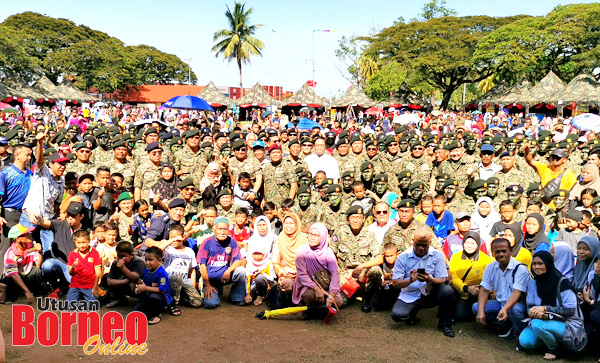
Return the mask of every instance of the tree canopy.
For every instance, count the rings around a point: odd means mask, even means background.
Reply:
[[[12,15],[0,24],[0,80],[9,77],[18,77],[28,81],[38,78],[40,74],[44,74],[55,83],[65,77],[72,77],[78,87],[84,89],[95,88],[101,92],[109,92],[132,85],[136,86],[151,83],[196,82],[196,75],[191,72],[191,80],[188,80],[188,65],[176,56],[146,45],[126,46],[118,39],[83,25],[77,25],[68,19],[58,19],[31,12]]]

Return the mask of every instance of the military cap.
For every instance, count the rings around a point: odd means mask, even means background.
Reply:
[[[346,215],[349,216],[357,214],[361,214],[361,216],[364,212],[364,208],[360,205],[352,205],[354,206],[350,206],[346,212]]]
[[[298,174],[302,173],[302,172],[307,170],[306,168],[302,166],[299,166],[294,169],[294,170],[296,174]]]
[[[448,143],[444,148],[449,151],[462,147],[462,145],[460,142],[456,141],[451,141],[453,142]]]
[[[309,137],[305,137],[301,139],[301,143],[303,144],[308,143],[313,144],[313,142]]]
[[[423,146],[423,142],[420,140],[413,140],[410,144],[411,151],[414,147],[419,146]]]
[[[65,158],[66,158],[72,161],[76,160],[77,158],[76,154],[72,152],[65,156]],[[52,154],[55,155],[57,154]]]
[[[389,135],[385,137],[384,143],[386,147],[390,145],[392,143],[396,142],[395,136]]]
[[[319,186],[319,188],[322,188],[328,185],[332,185],[333,183],[333,179],[329,178],[325,178],[321,183]]]
[[[113,150],[120,147],[127,147],[127,143],[126,142],[121,140],[122,141],[113,142],[112,147]]]
[[[117,203],[119,203],[124,200],[132,200],[133,198],[133,194],[130,192],[127,191],[120,193],[117,200]]]
[[[219,149],[220,152],[221,150],[221,152],[225,150],[226,149],[231,149],[232,147],[232,145],[228,143],[224,143]]]
[[[398,209],[403,208],[413,208],[416,206],[416,202],[412,199],[407,198],[405,199],[401,199],[397,207]]]
[[[232,149],[236,150],[245,146],[246,145],[244,140],[240,139],[238,139],[232,143]]]
[[[372,145],[376,145],[376,141],[372,138],[367,138],[367,140],[365,142],[365,147],[372,146]]]
[[[388,177],[385,173],[381,173],[381,174],[376,175],[373,180],[373,182],[380,182],[378,181],[388,182]]]
[[[444,183],[443,188],[447,188],[445,187],[452,185],[457,186],[458,184],[456,180],[452,179],[446,179]]]
[[[526,193],[528,194],[534,191],[539,190],[537,191],[541,190],[541,184],[537,182],[533,182],[535,183],[530,183],[528,189],[527,187]]]
[[[183,139],[180,137],[173,137],[175,138],[171,139],[171,145],[174,145],[183,144]]]
[[[75,150],[78,151],[82,149],[90,149],[86,142],[81,142],[77,144],[74,147]]]
[[[115,134],[120,134],[121,131],[119,127],[117,126],[112,126],[108,128],[108,131],[109,133],[114,135]]]
[[[397,175],[398,180],[401,180],[407,177],[411,177],[412,173],[411,172],[407,170],[403,170],[398,174]]]
[[[298,139],[294,139],[288,142],[288,147],[290,147],[295,144],[299,144],[300,146],[300,141]]]
[[[345,138],[349,136],[349,132],[348,130],[344,130],[340,132],[338,136],[341,140],[341,138]]]
[[[183,189],[189,186],[194,186],[194,183],[192,178],[190,177],[188,177],[179,182],[178,187],[179,189]]]
[[[228,135],[230,136],[229,137],[230,141],[232,141],[236,139],[236,138],[240,138],[240,137],[239,133],[232,133]]]
[[[145,151],[149,153],[150,152],[157,149],[161,149],[161,145],[157,142],[152,142],[146,146]]]
[[[166,133],[165,133],[160,136],[160,140],[167,140],[172,139],[174,135],[170,132]]]
[[[569,191],[562,189],[558,189],[551,193],[550,198],[561,197],[566,197],[568,198],[570,194],[569,195]]]
[[[58,151],[53,148],[49,148],[45,150],[43,154],[44,157],[47,157],[57,152]]]
[[[185,208],[186,204],[185,200],[181,198],[175,198],[168,204],[168,208],[170,209],[177,208]]]
[[[405,129],[404,127],[400,125],[396,125],[394,128],[394,133],[398,135],[398,134],[402,133]]]
[[[298,178],[301,179],[306,177],[312,179],[312,175],[310,171],[306,170],[304,171],[303,171],[298,174]]]
[[[568,219],[573,220],[577,222],[582,223],[584,218],[583,213],[580,211],[573,209],[569,209],[566,214],[565,217]]]
[[[524,190],[522,186],[515,184],[511,184],[513,185],[510,185],[505,188],[505,192],[513,191],[519,193],[519,194],[523,194]]]
[[[11,140],[17,137],[18,136],[17,129],[14,128],[6,132],[5,136],[7,140]]]
[[[213,147],[213,143],[209,142],[203,142],[200,146],[200,148],[211,148]]]
[[[361,164],[360,171],[362,172],[369,169],[373,169],[374,168],[374,164],[373,163],[369,161],[366,161]]]
[[[351,137],[350,144],[354,144],[353,143],[358,141],[362,141],[362,140],[359,133],[356,133]]]
[[[342,145],[348,145],[349,143],[347,138],[342,138],[338,140],[336,144],[336,147],[338,147]]]
[[[487,179],[486,182],[488,185],[495,184],[499,184],[499,179],[496,177],[491,177]]]
[[[149,128],[145,131],[143,135],[146,136],[150,135],[151,134],[158,134],[158,129],[155,127],[151,127]]]
[[[408,189],[411,191],[417,189],[424,189],[424,184],[421,182],[417,182],[419,181],[411,183]]]
[[[337,193],[341,193],[342,189],[342,187],[338,184],[330,184],[325,191],[326,194]]]
[[[498,134],[494,136],[491,141],[492,141],[492,145],[494,143],[504,143],[505,141],[505,139],[502,134]]]
[[[352,171],[346,171],[342,173],[341,178],[349,177],[354,178],[354,172]]]
[[[479,179],[472,183],[470,188],[473,190],[477,190],[479,189],[486,188],[488,184],[487,183],[485,180]]]
[[[305,185],[304,186],[300,186],[297,191],[297,195],[302,194],[310,194],[311,192],[311,190],[309,186]]]
[[[98,137],[104,134],[108,134],[108,128],[105,126],[101,126],[103,127],[100,127],[96,130],[94,132],[94,136],[97,137]]]
[[[502,158],[507,156],[512,157],[514,156],[514,152],[512,151],[506,151],[502,152],[499,156],[500,159],[502,159]]]
[[[217,200],[221,198],[222,196],[231,195],[233,194],[231,190],[232,189],[225,188],[219,192],[217,196]]]
[[[600,196],[595,197],[592,201],[592,205],[596,205],[596,204],[600,203]]]

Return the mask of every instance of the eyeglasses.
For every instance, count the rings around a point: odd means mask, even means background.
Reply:
[[[422,147],[415,147],[411,150],[417,150],[421,151],[425,149]]]
[[[375,147],[369,147],[365,149],[368,151],[375,151],[378,149]]]
[[[316,233],[311,233],[310,231],[307,235],[308,237],[319,238],[321,237],[320,234]]]
[[[194,191],[195,189],[195,187],[187,187],[182,190],[190,191]]]
[[[234,150],[237,152],[244,152],[248,150],[245,148],[239,148]]]
[[[78,150],[78,152],[86,154],[91,154],[91,151],[90,150],[86,150],[80,149],[82,150]]]
[[[389,213],[388,211],[384,210],[378,210],[380,211],[375,211],[375,214],[379,215],[381,214],[385,215]]]

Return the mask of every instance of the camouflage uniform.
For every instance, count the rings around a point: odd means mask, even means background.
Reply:
[[[78,160],[73,161],[75,162],[68,163],[65,169],[65,174],[69,172],[74,172],[78,175],[88,174],[96,175],[96,166],[93,162],[83,163]]]
[[[132,236],[129,235],[129,226],[133,224],[134,219],[132,214],[132,217],[128,217],[121,213],[121,216],[118,221],[119,236],[120,240],[125,241],[132,242]]]
[[[90,163],[91,162],[97,166],[108,166],[110,162],[114,159],[114,152],[111,150],[105,150],[100,147],[97,147],[92,153],[92,155],[90,159]]]
[[[346,171],[350,171],[354,172],[355,170],[355,163],[350,153],[342,157],[338,154],[339,155],[334,156],[338,164],[340,175],[344,173]]]
[[[304,227],[309,227],[320,219],[320,210],[313,204],[309,204],[304,212],[296,202],[294,206],[291,209],[292,212],[298,215]]]
[[[128,161],[124,164],[117,163],[114,158],[110,162],[105,165],[110,168],[111,174],[116,172],[121,173],[124,177],[123,184],[123,188],[132,192],[134,184],[135,168],[133,163]]]
[[[273,202],[276,206],[280,206],[283,201],[284,200],[289,197],[290,190],[293,183],[298,183],[297,175],[292,167],[290,163],[281,162],[277,165],[273,165],[271,161],[265,165],[263,172],[265,197],[266,202]]]
[[[309,170],[308,166],[306,162],[299,158],[297,162],[290,158],[292,157],[286,157],[288,158],[284,158],[282,162],[290,165],[292,169],[293,170],[294,170],[299,167],[301,167],[305,169],[305,170]]]
[[[371,260],[378,254],[381,246],[377,241],[375,234],[363,225],[358,235],[354,235],[349,225],[344,225],[336,231],[331,240],[330,246],[337,258],[340,275],[343,281],[351,276],[354,269],[361,264]]]
[[[256,158],[252,158],[248,157],[245,160],[241,161],[234,157],[229,159],[229,166],[233,177],[232,184],[236,183],[241,172],[246,172],[250,173],[252,185],[254,185],[256,181],[256,177],[262,174],[262,170],[260,162]]]
[[[476,164],[472,163],[468,163],[463,161],[455,162],[449,159],[450,160],[443,161],[438,168],[436,175],[434,170],[434,176],[442,173],[447,173],[453,177],[458,183],[458,185],[461,190],[465,190],[467,186],[471,184],[471,180],[469,179],[475,180],[479,179],[478,168]],[[472,167],[473,171],[472,178],[467,175],[467,170]]]
[[[573,171],[576,175],[580,175],[583,167],[583,160],[581,156],[581,150],[577,150],[573,151],[570,155],[567,160],[566,166],[569,170]]]
[[[514,215],[514,222],[520,222],[524,221],[527,215],[526,211],[527,207],[527,204],[522,202],[521,202],[518,209],[516,211]],[[544,213],[543,209],[542,212],[543,213]]]
[[[339,209],[337,212],[333,210],[328,206],[326,206],[320,215],[319,222],[322,222],[328,229],[330,237],[343,225],[347,224],[346,216],[344,212],[347,208],[345,210],[341,204],[340,204]]]
[[[176,152],[174,156],[175,161],[174,165],[177,171],[183,170],[181,168],[187,167],[189,171],[178,176],[180,180],[186,179],[188,177],[192,176],[196,185],[196,189],[198,186],[197,182],[201,179],[197,179],[197,176],[204,173],[204,169],[196,169],[197,162],[200,157],[201,153],[201,148],[195,154],[188,145],[184,145],[182,149]]]
[[[235,205],[232,205],[229,210],[230,211],[225,211],[223,207],[219,204],[216,206],[217,210],[217,215],[226,217],[229,220],[230,224],[235,223],[235,212],[236,210]]]
[[[395,244],[400,252],[402,252],[412,247],[412,238],[415,230],[422,227],[426,227],[430,230],[431,236],[431,247],[436,248],[441,248],[441,244],[435,237],[434,231],[423,223],[413,219],[412,221],[406,229],[402,227],[400,223],[398,223],[393,226],[385,233],[383,242],[380,248],[379,254],[383,254],[383,246],[388,243],[391,242]]]
[[[499,179],[498,192],[497,197],[499,201],[507,200],[507,194],[505,190],[508,186],[517,184],[526,189],[529,185],[531,183],[535,182],[536,180],[531,178],[531,174],[525,173],[515,167],[508,171],[509,172],[500,171],[493,175]],[[528,166],[528,169],[535,173],[534,169]],[[536,181],[540,181],[538,177]]]
[[[389,175],[388,171],[393,171],[397,168],[394,168],[395,164],[398,164],[402,162],[402,158],[400,154],[392,155],[388,151],[379,153],[375,157],[373,162],[374,166],[374,171],[375,175],[381,173],[385,173]]]
[[[459,212],[462,211],[472,214],[474,211],[475,203],[472,198],[466,195],[462,192],[457,191],[455,196],[447,205],[446,210],[450,212],[454,215]]]
[[[194,215],[198,214],[202,208],[202,200],[194,196],[190,201],[186,201],[186,205],[184,213],[184,217],[180,223],[184,225],[188,223]],[[166,202],[165,204],[169,204],[173,199],[180,198],[185,200],[180,192],[179,194]]]
[[[146,152],[145,148],[147,145],[143,143],[143,148],[135,149],[133,153],[133,160],[136,165],[141,165],[141,164],[149,161],[148,153]],[[165,147],[162,150],[161,163],[172,163],[173,159],[173,156],[169,148]]]
[[[400,167],[400,171],[407,170],[411,172],[411,182],[422,182],[425,186],[424,194],[428,193],[432,171],[432,167],[431,163],[427,162],[424,156],[419,158],[414,158],[411,156],[403,160]]]
[[[150,195],[151,187],[159,181],[160,175],[162,167],[162,162],[157,166],[150,162],[146,162],[138,167],[135,174],[134,179],[134,187],[141,189],[141,194],[140,198],[150,202]]]

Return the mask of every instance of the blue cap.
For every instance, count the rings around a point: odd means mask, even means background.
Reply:
[[[273,115],[273,112],[271,111],[265,111],[261,114],[261,118],[265,118],[270,115]]]
[[[482,146],[481,151],[484,152],[482,151],[494,152],[494,148],[493,146],[489,144],[486,144]]]
[[[261,140],[259,140],[254,142],[253,147],[254,148],[258,147],[265,148],[265,145],[263,141]]]
[[[505,151],[499,155],[499,159],[502,159],[503,157],[510,156],[510,157],[514,156],[514,152],[512,151]]]
[[[0,136],[0,144],[3,145],[8,145],[8,141],[6,137],[2,136]]]

